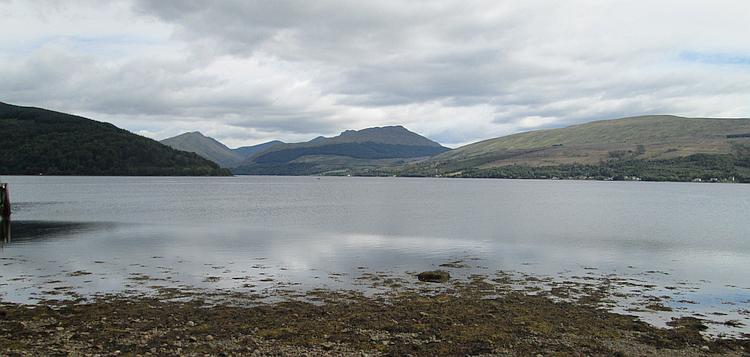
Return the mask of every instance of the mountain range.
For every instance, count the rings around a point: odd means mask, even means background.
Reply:
[[[239,174],[261,174],[284,175],[315,174],[343,174],[355,170],[361,173],[372,173],[382,167],[398,165],[432,156],[450,150],[438,143],[412,132],[401,126],[388,126],[354,130],[347,130],[334,137],[318,137],[308,142],[276,145],[252,155],[232,171]]]
[[[102,122],[48,110],[0,103],[0,151],[0,174],[137,175],[220,175],[229,173],[228,167],[236,174],[291,175],[442,176],[451,177],[618,179],[665,181],[709,180],[713,181],[750,182],[750,119],[689,118],[665,115],[656,115],[597,121],[556,129],[537,130],[481,141],[451,150],[401,126],[379,127],[345,131],[335,137],[319,137],[303,143],[285,143],[278,141],[231,149],[214,139],[197,132],[190,132],[157,142]]]
[[[232,168],[237,166],[255,153],[266,149],[283,142],[276,140],[252,146],[247,146],[231,149],[222,143],[210,137],[205,136],[198,131],[184,133],[167,139],[161,140],[161,143],[178,150],[196,153],[200,156],[216,163],[225,168]]]
[[[347,130],[334,137],[317,137],[307,142],[295,143],[286,143],[276,140],[256,145],[231,149],[217,140],[197,132],[185,133],[160,141],[164,144],[178,150],[193,152],[226,168],[231,168],[236,174],[288,175],[325,174],[345,173],[355,169],[358,173],[369,172],[387,166],[398,165],[432,156],[449,150],[438,143],[412,132],[401,126],[387,126],[353,130]]]

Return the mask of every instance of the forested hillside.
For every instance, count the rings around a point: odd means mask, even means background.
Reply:
[[[24,107],[0,103],[0,174],[91,175],[229,175],[228,171],[220,168],[217,164],[191,153],[175,150],[156,141],[132,133],[109,124],[81,117],[33,107]]]

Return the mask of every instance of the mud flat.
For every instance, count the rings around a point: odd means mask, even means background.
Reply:
[[[31,305],[4,303],[0,306],[0,355],[17,355],[211,355],[507,355],[531,356],[564,355],[677,355],[723,355],[746,356],[750,348],[750,335],[716,338],[701,333],[709,322],[693,317],[673,318],[666,328],[659,328],[631,315],[614,313],[605,309],[608,287],[595,284],[569,285],[541,293],[535,289],[519,290],[517,286],[529,283],[506,275],[460,277],[444,284],[418,282],[415,278],[389,278],[381,274],[365,273],[362,280],[378,287],[379,293],[371,294],[350,290],[278,291],[270,303],[267,296],[237,292],[197,292],[191,289],[161,288],[152,294],[100,296],[92,299],[50,300]]]

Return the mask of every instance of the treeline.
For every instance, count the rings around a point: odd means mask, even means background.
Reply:
[[[486,169],[473,167],[459,168],[452,167],[450,171],[442,169],[438,166],[432,167],[422,167],[418,170],[391,171],[383,170],[375,175],[395,174],[402,176],[442,176],[476,178],[541,179],[554,179],[630,180],[687,182],[697,180],[706,181],[741,182],[750,183],[750,147],[737,147],[736,154],[699,154],[667,160],[613,159],[597,164],[571,164],[535,167],[524,165],[510,165]]]
[[[217,164],[202,158],[195,154],[172,149],[153,140],[134,134],[110,124],[95,121],[84,118],[37,108],[21,107],[0,103],[0,174],[38,175],[141,175],[145,176],[178,175],[203,176],[210,175],[230,175],[229,171],[220,168]]]

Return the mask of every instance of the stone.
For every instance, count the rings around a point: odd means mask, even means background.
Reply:
[[[427,282],[431,282],[442,283],[447,282],[450,278],[450,274],[445,271],[435,270],[437,271],[426,271],[418,274],[417,276],[419,281]]]

